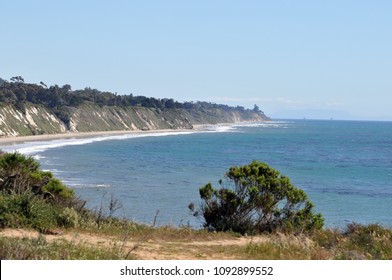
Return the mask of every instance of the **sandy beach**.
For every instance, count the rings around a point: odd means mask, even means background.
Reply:
[[[200,131],[204,129],[210,125],[194,125],[193,129],[164,129],[144,131],[140,130],[132,130],[108,131],[86,132],[70,132],[58,134],[48,134],[40,135],[22,136],[8,137],[0,138],[0,145],[8,145],[27,142],[40,141],[46,141],[62,139],[81,138],[87,138],[103,136],[119,135],[134,134],[142,134],[166,133],[174,132],[172,133],[185,132]]]

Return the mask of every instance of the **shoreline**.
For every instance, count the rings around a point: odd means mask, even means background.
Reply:
[[[193,125],[192,129],[181,128],[179,129],[167,129],[145,130],[123,130],[103,131],[81,132],[70,132],[50,134],[35,135],[21,136],[16,136],[0,137],[0,146],[7,146],[15,144],[20,144],[28,142],[50,141],[54,140],[69,139],[78,139],[91,138],[103,136],[129,135],[132,134],[148,134],[165,133],[192,132],[196,132],[211,131],[211,127],[228,126],[237,125],[243,123],[255,123],[253,122],[235,122],[233,123],[202,124]]]
[[[181,132],[196,132],[203,131],[212,125],[206,124],[199,125],[194,125],[192,129],[165,129],[149,130],[145,131],[141,130],[123,130],[105,131],[83,132],[71,132],[51,134],[36,135],[22,136],[15,136],[0,138],[0,145],[9,146],[9,145],[18,144],[29,142],[49,141],[53,140],[70,139],[76,139],[91,138],[103,136],[114,136],[118,135],[139,134],[171,133],[170,132],[176,133]],[[227,125],[225,124],[215,124],[218,125]]]

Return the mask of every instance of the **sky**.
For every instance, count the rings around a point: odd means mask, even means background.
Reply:
[[[64,85],[69,83],[73,89],[95,88],[99,90],[161,98],[173,98],[179,101],[206,101],[250,108],[256,103],[271,118],[315,118],[392,120],[392,1],[337,0],[257,1],[245,0],[237,1],[199,0],[192,1],[114,0],[106,1],[0,0],[0,77],[8,80],[14,76],[22,76],[26,82]]]

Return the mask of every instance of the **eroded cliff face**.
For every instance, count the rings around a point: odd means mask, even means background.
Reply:
[[[70,108],[70,119],[69,123],[65,123],[56,116],[51,110],[39,105],[26,104],[25,112],[22,112],[11,105],[0,107],[0,137],[31,135],[44,134],[51,134],[71,132],[111,131],[118,130],[145,130],[168,129],[191,129],[196,124],[236,123],[234,122],[252,121],[257,122],[269,120],[264,114],[251,111],[232,110],[228,111],[219,109],[203,110],[203,111],[180,109],[167,109],[163,110],[154,108],[136,107],[99,106],[92,104],[84,104],[76,108]]]
[[[192,129],[192,125],[183,113],[179,110],[174,109],[170,110],[163,110],[151,108],[137,107],[126,107],[108,106],[100,107],[96,105],[82,105],[75,110],[72,115],[69,127],[71,131],[85,132],[90,131],[132,130],[146,130],[169,129],[177,129],[179,128]]]
[[[18,110],[14,106],[8,105],[0,108],[0,137],[9,136],[16,136],[29,135],[44,134],[63,133],[67,131],[67,126],[52,113],[42,106],[32,105],[27,105],[25,114]]]

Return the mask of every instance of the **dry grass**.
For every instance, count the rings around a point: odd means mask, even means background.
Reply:
[[[1,259],[143,259],[147,260],[152,259],[283,259],[287,260],[314,259],[392,259],[392,230],[375,225],[364,226],[353,225],[342,231],[329,229],[317,231],[310,235],[291,235],[277,234],[254,236],[241,236],[231,233],[214,233],[203,230],[196,230],[188,228],[151,227],[129,223],[128,226],[123,225],[119,228],[112,227],[112,233],[106,226],[99,230],[77,229],[69,229],[58,235],[50,235],[44,236],[35,231],[22,229],[3,229],[0,233],[0,253]]]
[[[121,246],[117,246],[103,247],[92,244],[85,243],[85,244],[71,242],[66,240],[54,240],[48,241],[45,236],[39,235],[41,236],[33,238],[19,237],[0,237],[0,259],[29,260],[29,259],[42,260],[94,260],[111,259],[115,260],[122,259],[133,259],[132,255],[126,253]]]

